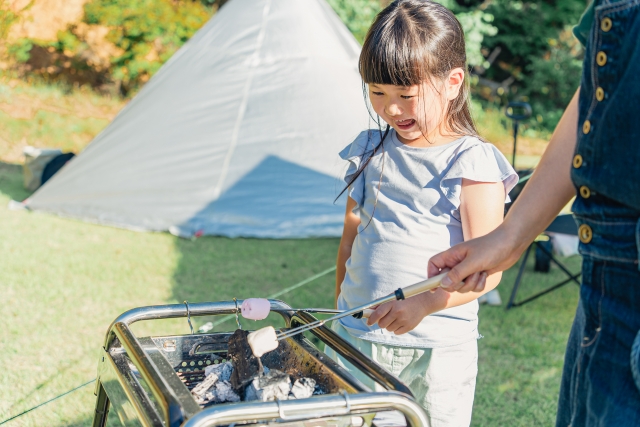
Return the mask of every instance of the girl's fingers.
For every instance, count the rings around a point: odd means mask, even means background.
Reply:
[[[386,303],[375,308],[374,312],[370,316],[367,321],[367,326],[371,326],[375,324],[380,322],[378,321],[383,318],[391,309],[391,305],[390,303]],[[381,325],[378,326],[382,327]]]
[[[391,322],[386,326],[383,328],[390,332],[396,332],[396,330],[400,329],[402,325],[398,318],[391,319]]]
[[[477,272],[471,275],[464,281],[463,285],[459,287],[458,292],[461,293],[465,293],[473,291],[478,283],[479,279],[480,279],[481,273]]]
[[[486,280],[488,276],[487,272],[483,272],[480,274],[480,278],[473,291],[476,292],[480,292],[484,290],[486,284]]]
[[[403,326],[394,331],[395,335],[400,335],[404,334],[408,332],[412,329],[405,325],[406,326]]]
[[[379,319],[378,324],[379,328],[387,329],[391,323],[392,324],[396,319],[396,317],[392,311],[393,310],[389,310],[383,317]]]

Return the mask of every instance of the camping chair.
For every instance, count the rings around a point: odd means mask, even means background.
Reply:
[[[527,249],[522,260],[506,309],[521,306],[557,289],[571,282],[581,285],[579,279],[581,272],[575,274],[570,272],[553,254],[549,242],[549,236],[543,233],[552,232],[578,236],[578,228],[571,214],[559,215],[547,228]],[[520,286],[528,258],[534,245],[536,248],[536,269],[540,271],[548,271],[548,263],[553,262],[565,273],[568,278],[519,302],[516,302],[516,296]],[[544,265],[546,261],[546,270]]]

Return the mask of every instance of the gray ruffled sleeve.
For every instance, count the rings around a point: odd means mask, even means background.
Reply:
[[[348,168],[345,174],[344,179],[347,184],[349,183],[361,165],[361,162],[366,159],[368,154],[373,151],[373,143],[372,139],[377,135],[377,131],[373,130],[368,130],[360,133],[353,142],[344,148],[339,154],[341,158],[349,162]],[[364,176],[362,172],[355,181],[349,186],[348,194],[357,204],[354,211],[364,203],[364,189],[365,185]]]
[[[508,194],[518,182],[518,175],[501,152],[496,147],[489,143],[479,143],[468,148],[458,154],[441,181],[440,186],[442,191],[447,198],[454,206],[456,212],[460,205],[460,199],[462,179],[467,179],[479,182],[501,182],[504,184],[506,196],[505,203],[510,201]],[[455,215],[458,219],[460,215]]]

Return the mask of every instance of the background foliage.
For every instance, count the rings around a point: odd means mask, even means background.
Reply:
[[[18,62],[23,62],[29,72],[40,75],[47,81],[62,80],[80,84],[89,84],[96,87],[112,83],[123,96],[141,86],[206,22],[217,8],[216,0],[92,0],[85,5],[82,22],[70,26],[67,30],[59,32],[56,41],[50,42],[22,39],[14,43],[12,50]]]
[[[530,102],[539,121],[549,127],[554,127],[559,119],[562,110],[567,104],[580,83],[582,56],[582,48],[571,32],[572,26],[578,23],[579,19],[587,4],[587,0],[546,0],[542,1],[493,0],[484,2],[481,6],[494,17],[493,23],[498,29],[497,34],[485,38],[483,45],[486,56],[496,55],[491,66],[481,75],[492,82],[500,82],[502,89],[501,94],[496,90],[491,93],[484,92],[484,99],[494,100],[495,95],[511,98],[519,97]]]
[[[532,103],[538,129],[552,130],[579,83],[582,49],[570,31],[586,6],[587,0],[439,0],[456,14],[466,32],[468,59],[472,76],[472,86],[476,99],[481,99],[485,108],[498,108],[513,100],[523,100]],[[176,50],[202,26],[225,0],[93,0],[86,4],[83,21],[59,33],[55,42],[20,39],[9,46],[9,52],[19,64],[23,64],[23,71],[43,77],[46,81],[63,80],[73,84],[112,89],[126,97],[146,82]],[[376,14],[387,4],[389,0],[326,0],[361,43]],[[16,17],[0,7],[1,28],[7,28]]]

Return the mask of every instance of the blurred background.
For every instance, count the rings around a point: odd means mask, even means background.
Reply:
[[[23,186],[23,149],[28,146],[80,153],[185,42],[223,7],[226,0],[0,0],[0,325],[0,424],[11,426],[84,426],[92,423],[94,400],[92,381],[96,375],[97,358],[109,323],[124,310],[144,305],[206,301],[276,295],[295,307],[332,307],[335,283],[332,274],[339,239],[232,239],[217,237],[182,239],[167,233],[136,233],[48,215],[8,209],[10,200],[24,201],[32,193]],[[466,32],[474,112],[481,134],[510,158],[513,142],[511,122],[503,112],[508,102],[524,101],[532,105],[533,116],[521,124],[516,167],[535,167],[562,112],[579,84],[583,51],[571,32],[588,0],[442,0],[456,13]],[[500,307],[481,307],[479,372],[473,426],[525,426],[553,424],[565,345],[577,301],[577,286],[569,285],[524,307],[507,311]],[[387,4],[387,0],[326,0],[360,43],[375,15]],[[524,267],[522,298],[566,278],[554,265],[547,274],[535,271],[532,257]],[[189,333],[187,323],[178,320],[136,325],[136,334]],[[506,272],[499,290],[504,301],[509,296],[517,273],[517,266]],[[234,330],[234,320],[194,319],[196,329],[213,320],[216,330]],[[581,261],[579,256],[563,259],[570,271],[578,271]],[[51,399],[57,400],[31,411]]]

